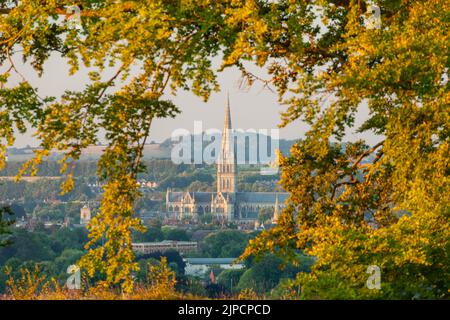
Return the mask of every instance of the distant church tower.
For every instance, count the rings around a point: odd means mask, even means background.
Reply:
[[[81,208],[80,213],[80,224],[82,225],[86,225],[90,222],[91,218],[91,212],[90,208],[86,205],[85,205]]]
[[[217,192],[226,192],[233,193],[237,192],[236,182],[237,170],[234,137],[232,130],[229,96],[227,94],[227,101],[226,105],[225,114],[224,128],[222,134],[222,138],[221,151],[217,159]]]

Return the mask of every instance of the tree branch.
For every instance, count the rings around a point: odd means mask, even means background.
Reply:
[[[371,148],[367,150],[362,154],[358,158],[353,164],[351,168],[353,169],[357,167],[360,162],[366,157],[372,153],[378,148],[384,144],[384,140],[375,145]]]

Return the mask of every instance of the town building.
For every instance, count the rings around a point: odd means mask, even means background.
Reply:
[[[231,269],[237,270],[245,268],[245,264],[236,262],[237,258],[186,258],[182,260],[186,263],[185,270],[185,274],[192,276],[204,277],[213,268],[218,268],[226,270]]]
[[[139,254],[148,254],[158,252],[164,252],[168,250],[174,250],[182,253],[197,252],[198,248],[198,243],[190,241],[178,241],[166,240],[161,242],[155,242],[133,243],[132,245],[133,251]]]

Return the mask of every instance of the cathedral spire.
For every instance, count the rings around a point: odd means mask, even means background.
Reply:
[[[217,162],[217,192],[236,192],[236,160],[234,140],[232,129],[231,119],[230,102],[229,95],[227,92],[227,99],[225,107],[224,130],[223,128],[222,136],[221,151],[218,157]]]
[[[229,99],[229,92],[227,92],[227,98],[225,114],[224,128],[224,132],[226,129],[230,129],[232,128],[231,121],[230,102]]]

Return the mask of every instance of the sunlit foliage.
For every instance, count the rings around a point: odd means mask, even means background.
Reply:
[[[281,103],[288,107],[282,115],[282,127],[300,119],[310,126],[304,140],[293,146],[289,157],[281,158],[281,185],[291,194],[278,226],[252,241],[244,256],[274,251],[293,260],[298,249],[316,258],[311,275],[301,274],[291,285],[300,287],[302,297],[331,298],[383,297],[420,298],[448,296],[449,280],[449,128],[448,52],[449,36],[448,1],[379,0],[381,28],[370,28],[361,21],[370,18],[366,1],[223,0],[127,1],[76,1],[82,7],[81,26],[75,27],[59,17],[65,12],[64,1],[26,0],[1,11],[0,62],[4,68],[0,78],[0,133],[3,156],[7,145],[13,145],[15,132],[26,132],[26,122],[36,129],[43,148],[24,168],[34,173],[42,159],[54,149],[66,151],[60,165],[69,177],[62,190],[71,189],[70,169],[84,147],[98,142],[98,130],[105,130],[108,144],[99,163],[98,176],[107,183],[99,215],[91,223],[90,251],[81,262],[90,274],[101,271],[108,286],[121,285],[125,293],[132,290],[132,273],[137,268],[131,248],[130,230],[143,228],[131,211],[138,194],[136,175],[141,169],[142,150],[154,117],[174,117],[179,109],[161,96],[169,89],[175,94],[180,89],[190,90],[205,99],[218,87],[212,58],[223,58],[222,68],[236,65],[242,72],[244,83],[259,81],[277,90]],[[40,97],[10,57],[19,54],[41,74],[45,71],[45,62],[52,53],[60,53],[75,74],[82,65],[91,69],[90,80],[81,92],[67,92],[61,97]],[[381,290],[369,290],[365,285],[368,265],[378,265],[382,271]],[[379,134],[379,142],[369,145],[367,141],[344,143],[345,133],[357,131]],[[245,61],[251,61],[268,71],[269,77],[264,79],[247,70]],[[365,106],[368,110],[369,118],[361,125],[355,123],[356,114]],[[11,88],[7,79],[15,72],[24,81]],[[108,76],[106,69],[115,71]]]
[[[367,17],[365,3],[361,1],[317,1],[315,7],[306,1],[281,1],[276,5],[268,6],[265,12],[252,13],[244,36],[252,38],[241,41],[243,48],[235,48],[235,60],[249,55],[268,66],[282,101],[289,107],[283,116],[283,126],[300,119],[311,125],[305,139],[292,147],[290,156],[281,159],[282,174],[281,184],[291,194],[278,227],[263,234],[249,246],[244,256],[273,250],[287,257],[299,249],[317,259],[311,274],[301,273],[291,285],[301,287],[301,295],[306,298],[441,298],[447,296],[450,278],[449,267],[449,129],[450,117],[448,81],[449,5],[446,1],[378,1],[381,11],[381,29],[366,28],[361,22],[361,17]],[[343,143],[347,132],[371,132],[379,135],[379,142],[372,145],[363,140],[352,143]],[[370,275],[365,272],[370,264],[381,268],[381,290],[369,290],[365,284]],[[361,125],[355,124],[355,116],[366,104],[370,117]]]

